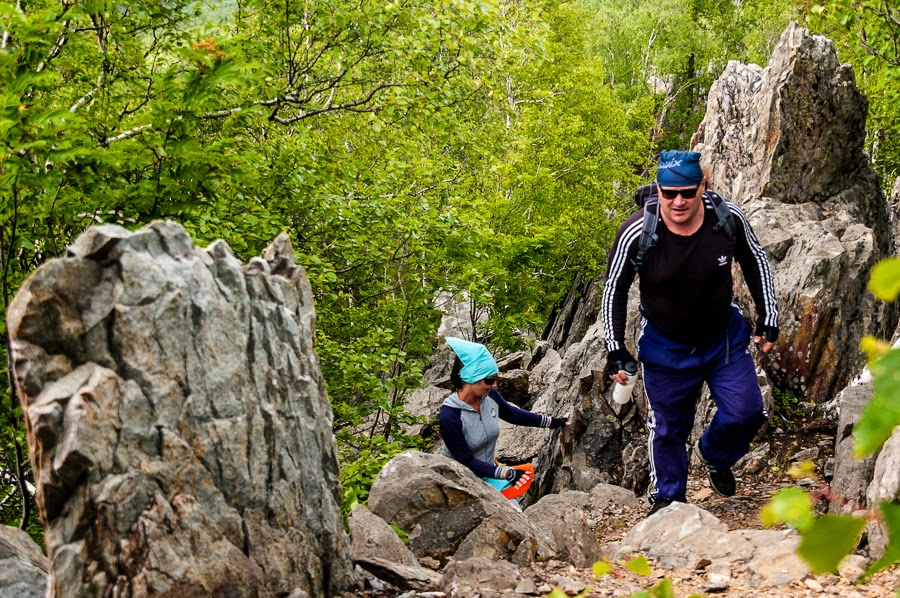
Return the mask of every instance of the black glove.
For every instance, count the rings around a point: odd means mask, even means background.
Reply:
[[[563,427],[568,423],[568,417],[562,417],[560,418],[551,418],[551,420],[548,427],[551,429],[555,429]]]
[[[607,362],[607,371],[609,375],[616,375],[621,370],[625,370],[625,363],[636,363],[636,359],[624,348],[609,351]]]
[[[778,340],[779,332],[779,327],[768,326],[759,320],[756,325],[754,336],[764,337],[769,342],[773,343]]]
[[[524,470],[509,468],[506,473],[505,479],[511,483],[512,485],[516,485],[521,478],[528,473]]]

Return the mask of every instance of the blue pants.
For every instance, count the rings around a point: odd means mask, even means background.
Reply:
[[[717,410],[709,426],[700,439],[701,451],[712,467],[730,467],[748,452],[751,440],[768,418],[764,408],[753,360],[749,352],[750,330],[738,309],[733,306],[727,333],[707,347],[694,347],[670,340],[649,322],[645,323],[638,345],[638,356],[643,368],[643,378],[650,406],[648,443],[650,459],[651,493],[654,498],[685,502],[688,464],[686,444],[693,426],[697,404],[703,381],[708,385]]]

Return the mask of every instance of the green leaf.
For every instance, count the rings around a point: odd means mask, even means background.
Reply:
[[[842,560],[856,547],[861,533],[865,525],[865,519],[845,515],[827,514],[816,518],[812,524],[802,531],[802,539],[797,553],[809,564],[812,571],[817,574],[835,571]]]
[[[675,595],[673,585],[669,578],[665,578],[650,590],[650,596],[653,598],[675,598]]]
[[[611,573],[613,569],[611,564],[607,562],[603,561],[595,562],[592,567],[594,575],[598,577]]]
[[[625,568],[639,575],[646,576],[651,576],[652,571],[645,557],[637,557],[626,563]]]
[[[867,359],[870,363],[875,361],[890,350],[890,344],[882,340],[870,335],[867,335],[862,338],[860,342],[860,349],[867,354]]]
[[[893,257],[881,261],[873,267],[868,287],[871,292],[884,301],[895,301],[900,293],[900,257]]]
[[[813,521],[811,502],[809,495],[800,488],[788,488],[778,492],[760,512],[760,517],[764,526],[769,527],[779,522],[783,522],[796,529],[801,531],[809,527]]]
[[[887,501],[882,501],[879,506],[887,532],[889,542],[887,544],[884,555],[876,561],[871,563],[862,577],[860,581],[864,581],[870,576],[879,571],[900,561],[900,504]]]
[[[900,422],[900,363],[900,349],[892,349],[870,365],[874,381],[875,393],[863,412],[857,425],[853,427],[854,448],[855,454],[859,457],[878,451]]]

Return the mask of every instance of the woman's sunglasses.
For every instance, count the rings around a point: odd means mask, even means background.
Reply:
[[[659,190],[662,197],[668,200],[672,200],[681,195],[682,198],[687,199],[693,199],[697,194],[699,189],[699,185],[694,187],[686,189],[665,189],[660,187]]]
[[[482,380],[482,382],[490,386],[492,386],[496,384],[498,380],[498,376],[492,376],[486,378]]]

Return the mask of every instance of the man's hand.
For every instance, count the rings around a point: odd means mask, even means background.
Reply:
[[[768,353],[774,346],[774,344],[779,335],[779,327],[768,326],[758,321],[753,338],[753,341],[763,353]]]
[[[636,363],[636,359],[629,353],[627,349],[623,348],[609,352],[607,362],[607,372],[611,380],[623,385],[628,383],[628,375],[624,368],[626,363]]]

